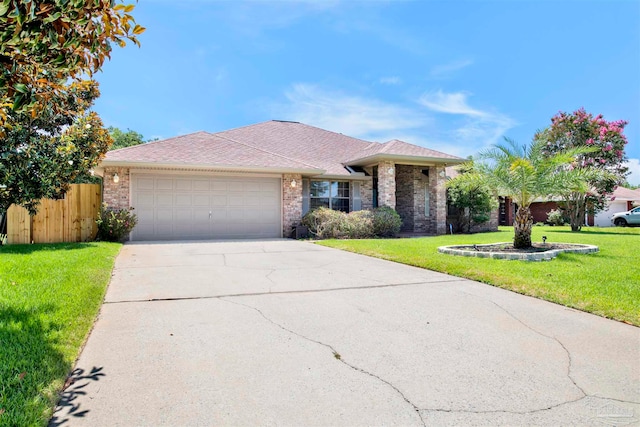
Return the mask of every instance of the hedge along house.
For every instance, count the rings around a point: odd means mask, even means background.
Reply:
[[[97,171],[103,178],[104,201],[111,208],[134,208],[139,222],[130,235],[132,240],[167,240],[287,237],[309,209],[323,206],[347,212],[383,206],[395,208],[402,218],[404,231],[432,234],[446,233],[446,217],[445,166],[462,163],[464,159],[397,140],[384,143],[369,142],[296,122],[269,121],[217,133],[199,132],[108,152]]]

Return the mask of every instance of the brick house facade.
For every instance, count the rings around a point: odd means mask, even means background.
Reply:
[[[271,237],[288,236],[309,209],[319,205],[349,211],[385,206],[396,209],[403,220],[403,231],[430,234],[442,234],[447,232],[445,176],[445,166],[464,162],[460,158],[396,140],[381,144],[364,141],[294,122],[273,121],[215,134],[201,132],[109,152],[98,171],[104,178],[104,202],[113,208],[135,208],[140,219],[131,236],[135,240],[198,238]]]

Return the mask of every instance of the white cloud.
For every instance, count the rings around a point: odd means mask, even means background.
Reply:
[[[476,154],[480,149],[500,141],[505,132],[516,125],[515,121],[506,115],[471,107],[467,101],[467,94],[461,92],[447,93],[440,91],[424,95],[414,102],[400,103],[387,102],[376,98],[351,94],[312,84],[300,83],[292,85],[285,94],[286,102],[270,106],[272,117],[282,119],[293,120],[367,140],[383,142],[393,139],[399,139],[404,141],[462,157]]]
[[[350,95],[338,91],[328,90],[315,85],[299,83],[294,85],[286,94],[289,104],[274,106],[273,112],[286,118],[334,131],[341,132],[347,135],[368,139],[378,138],[380,134],[401,129],[419,129],[432,122],[428,115],[412,109],[374,99]]]
[[[286,1],[262,1],[240,2],[216,2],[217,9],[224,15],[224,19],[237,30],[247,35],[263,36],[266,30],[285,28],[309,16],[315,16],[339,11],[340,0],[331,0],[318,2],[313,0],[288,0]]]
[[[629,168],[630,173],[626,178],[629,183],[633,185],[640,185],[640,159],[634,158],[630,158],[624,165]]]
[[[461,144],[478,149],[497,143],[507,131],[518,124],[507,115],[490,111],[486,111],[471,107],[467,101],[468,93],[462,92],[447,93],[440,91],[423,94],[419,99],[419,103],[431,110],[440,113],[462,116],[462,120],[455,129],[450,131],[450,137]]]
[[[440,90],[434,93],[425,93],[419,98],[419,102],[426,107],[434,111],[444,113],[465,115],[482,117],[487,113],[471,108],[466,102],[467,94],[463,92],[445,93]]]
[[[449,77],[456,72],[469,66],[473,64],[473,61],[469,59],[460,60],[451,62],[446,64],[438,65],[433,67],[430,72],[430,76],[434,78],[445,78]]]
[[[389,77],[383,77],[379,79],[379,82],[383,84],[394,85],[398,85],[402,83],[402,79],[400,77],[396,76],[391,76]]]

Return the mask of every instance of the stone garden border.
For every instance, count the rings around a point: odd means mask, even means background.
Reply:
[[[562,252],[586,254],[599,252],[598,246],[582,244],[561,243],[564,245],[571,245],[571,248],[555,249],[543,252],[521,253],[495,252],[482,252],[458,248],[470,246],[469,244],[463,245],[455,245],[438,247],[438,252],[445,254],[460,256],[498,259],[511,260],[539,261],[552,259]],[[512,242],[499,242],[501,243],[483,244],[478,244],[477,247],[490,246],[504,244],[509,244]]]

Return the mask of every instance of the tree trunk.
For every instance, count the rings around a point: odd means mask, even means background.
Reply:
[[[533,220],[529,207],[523,207],[519,206],[516,213],[514,221],[514,248],[522,249],[531,247],[531,236]]]
[[[579,232],[584,224],[585,213],[586,205],[585,195],[582,193],[572,193],[569,199],[566,200],[567,212],[569,216],[571,228],[572,232]]]

